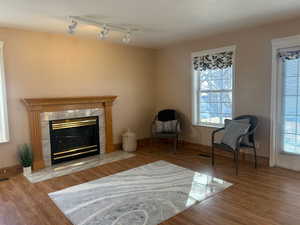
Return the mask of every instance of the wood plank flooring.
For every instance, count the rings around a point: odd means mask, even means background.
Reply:
[[[236,177],[232,160],[224,157],[217,156],[215,169],[210,168],[210,158],[200,157],[197,155],[199,151],[182,147],[176,154],[172,154],[168,145],[153,147],[154,148],[145,147],[137,152],[137,156],[132,158],[116,162],[57,178],[35,184],[31,184],[21,175],[12,178],[8,181],[0,182],[0,225],[72,225],[50,199],[47,194],[51,192],[99,178],[132,168],[158,160],[165,160],[170,162],[199,172],[212,174],[219,178],[224,179],[235,184],[233,186],[194,206],[180,214],[162,223],[164,225],[285,225],[300,225],[300,173],[278,168],[269,168],[261,166],[255,170],[250,162],[241,162],[240,175]]]

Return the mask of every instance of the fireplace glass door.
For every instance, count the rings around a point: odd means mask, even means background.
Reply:
[[[52,164],[56,164],[58,163],[72,160],[89,156],[100,154],[99,139],[99,126],[98,117],[85,117],[81,118],[58,120],[54,120],[49,122],[50,129],[51,151],[51,156]]]

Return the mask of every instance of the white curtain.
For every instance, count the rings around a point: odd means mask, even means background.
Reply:
[[[4,65],[3,49],[4,43],[0,41],[0,143],[9,141],[8,119],[7,114],[7,105],[6,92],[6,88]]]

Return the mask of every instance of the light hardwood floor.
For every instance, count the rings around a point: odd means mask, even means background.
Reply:
[[[51,192],[99,178],[158,160],[165,160],[178,165],[197,171],[204,173],[209,173],[233,183],[233,186],[194,206],[180,214],[162,223],[164,225],[277,225],[300,225],[300,173],[277,168],[269,168],[260,166],[256,171],[249,162],[241,162],[240,172],[239,176],[235,176],[234,166],[232,160],[221,156],[217,156],[216,161],[216,165],[213,170],[210,165],[210,159],[198,156],[199,151],[191,149],[183,148],[179,149],[177,154],[170,153],[170,146],[165,145],[157,147],[151,148],[145,147],[137,152],[137,156],[132,158],[108,164],[69,175],[34,184],[29,183],[22,175],[12,178],[8,181],[0,182],[0,225],[68,225],[72,224],[68,220],[48,197],[47,193]]]

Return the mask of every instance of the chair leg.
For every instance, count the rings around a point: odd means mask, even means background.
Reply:
[[[211,158],[212,160],[211,161],[213,167],[215,162],[213,161],[215,161],[214,156],[214,147],[212,144],[211,153]]]
[[[236,171],[236,175],[238,175],[239,165],[239,151],[237,151],[233,154],[235,154],[235,158],[236,160],[235,159]]]
[[[155,137],[151,136],[150,141],[150,153],[154,152],[153,151],[153,148],[154,138]]]
[[[176,153],[177,149],[177,141],[178,143],[177,136],[174,140],[174,153]]]
[[[257,159],[256,148],[254,146],[254,158],[255,164],[255,168],[257,168]]]

